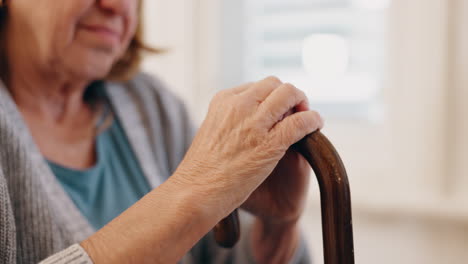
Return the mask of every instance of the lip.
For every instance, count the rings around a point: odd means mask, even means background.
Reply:
[[[119,41],[122,35],[119,30],[116,30],[110,27],[101,25],[81,25],[82,28],[87,31],[98,35],[103,38],[113,42]]]

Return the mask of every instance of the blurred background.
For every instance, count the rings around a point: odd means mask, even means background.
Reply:
[[[145,61],[143,69],[160,77],[187,103],[196,124],[203,119],[210,99],[216,91],[273,74],[294,84],[308,94],[313,108],[319,110],[327,121],[324,132],[336,146],[348,170],[352,193],[356,263],[409,263],[468,263],[468,102],[468,4],[466,0],[188,0],[152,0],[145,2],[146,39],[150,45],[169,49],[166,54],[148,57]],[[303,225],[315,263],[323,263],[322,252],[319,192],[315,179],[311,185],[310,197]]]

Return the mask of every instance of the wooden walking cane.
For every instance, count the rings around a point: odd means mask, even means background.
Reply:
[[[353,234],[351,210],[351,199],[348,178],[344,166],[338,153],[330,142],[319,130],[305,137],[293,147],[302,154],[310,164],[316,175],[320,187],[323,237],[324,261],[325,264],[354,264]],[[234,246],[237,242],[240,236],[240,229],[237,209],[234,212],[220,222],[214,229],[215,239],[220,246],[229,248]]]

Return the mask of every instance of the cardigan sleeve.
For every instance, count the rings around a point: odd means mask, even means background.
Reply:
[[[55,254],[40,262],[40,264],[93,264],[92,260],[91,259],[88,255],[86,251],[78,244],[75,244]]]
[[[0,166],[0,263],[16,263],[16,249],[15,251],[16,241],[15,224],[13,216],[13,212],[11,208],[11,204],[10,199],[8,193],[8,186],[2,170],[1,163]]]

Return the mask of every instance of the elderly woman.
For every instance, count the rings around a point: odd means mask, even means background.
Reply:
[[[192,132],[186,112],[181,102],[153,78],[137,72],[141,52],[148,49],[141,43],[140,26],[140,0],[0,0],[0,181],[0,263],[156,263],[303,263],[309,260],[297,226],[304,206],[309,175],[307,164],[290,146],[323,125],[319,115],[308,109],[306,97],[300,90],[273,77],[223,91],[215,95],[206,118],[192,142]],[[239,206],[251,214],[251,223],[245,223],[240,243],[232,250],[218,248],[209,232],[222,219]]]

